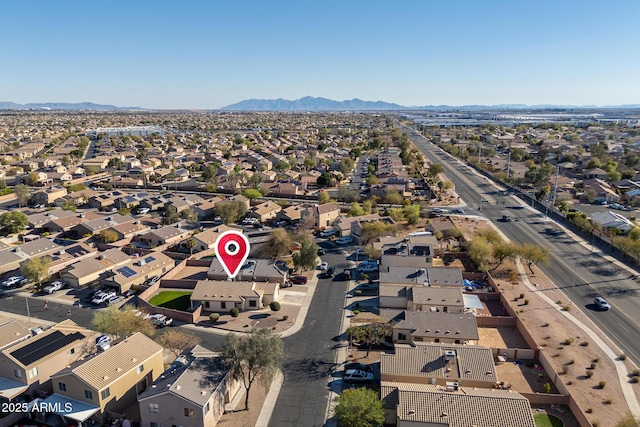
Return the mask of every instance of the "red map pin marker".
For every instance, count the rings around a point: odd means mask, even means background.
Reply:
[[[248,257],[250,250],[250,245],[246,236],[239,231],[229,230],[219,235],[214,245],[216,254],[229,278],[232,279],[236,276]]]

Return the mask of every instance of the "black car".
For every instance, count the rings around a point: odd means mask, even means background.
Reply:
[[[335,271],[335,267],[333,266],[329,266],[325,273],[326,278],[327,277],[333,277]]]
[[[317,251],[317,255],[326,255],[326,253],[324,249],[320,248]]]

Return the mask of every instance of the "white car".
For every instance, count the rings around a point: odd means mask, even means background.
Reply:
[[[356,369],[347,370],[344,375],[344,381],[349,382],[372,382],[374,379],[374,374],[370,372],[366,372],[362,370]]]
[[[96,305],[106,304],[110,299],[115,297],[117,295],[115,291],[106,291],[108,292],[100,293],[96,296],[94,298],[91,302]]]
[[[352,243],[353,240],[351,236],[343,236],[336,240],[336,243],[342,245],[344,245]]]
[[[54,281],[49,285],[44,288],[44,292],[49,294],[53,294],[55,292],[64,288],[64,283],[61,281]]]
[[[320,270],[322,271],[326,271],[328,268],[329,267],[327,262],[322,262],[322,264],[320,266]]]
[[[161,328],[166,326],[170,326],[173,320],[173,319],[166,316],[162,314],[155,314],[147,317],[148,320],[157,327]]]
[[[146,214],[150,212],[150,209],[148,208],[140,208],[137,210],[137,214]]]
[[[433,208],[432,211],[432,213],[438,213],[443,214],[441,213],[446,213],[449,212],[445,209],[441,208]]]
[[[594,303],[595,303],[599,310],[609,310],[611,307],[609,303],[603,298],[598,296],[598,297],[595,298]]]
[[[332,229],[328,229],[321,232],[320,232],[319,236],[322,237],[330,237],[334,235],[335,233],[336,232]]]
[[[6,287],[10,287],[18,285],[23,279],[24,281],[24,277],[20,276],[12,276],[2,282],[2,285]]]
[[[363,272],[365,273],[370,272],[374,272],[378,271],[378,267],[377,263],[367,262],[363,262],[358,265],[357,270],[359,272]]]

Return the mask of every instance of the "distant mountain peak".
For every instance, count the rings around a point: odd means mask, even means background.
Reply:
[[[4,102],[0,101],[0,110],[96,110],[100,111],[119,110],[144,110],[139,107],[120,107],[112,105],[96,104],[91,102],[71,103],[59,103],[55,102],[43,103],[33,103],[21,104],[10,102]]]
[[[320,97],[306,96],[295,100],[286,100],[281,98],[275,99],[250,99],[241,101],[237,103],[220,108],[220,110],[229,111],[348,111],[374,111],[403,110],[407,108],[397,104],[380,101],[365,101],[355,98],[350,100],[338,101]]]

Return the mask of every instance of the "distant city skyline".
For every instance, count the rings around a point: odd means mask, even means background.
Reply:
[[[382,101],[406,106],[495,104],[618,105],[640,103],[640,58],[637,54],[640,41],[636,20],[640,13],[640,3],[634,0],[553,2],[465,1],[452,2],[408,1],[393,3],[380,1],[317,2],[257,1],[223,2],[116,1],[102,2],[30,0],[3,4],[0,36],[5,42],[0,54],[0,100],[19,103],[84,102],[156,109],[216,109],[248,99],[296,99],[311,95],[340,101],[356,98],[369,101]]]

